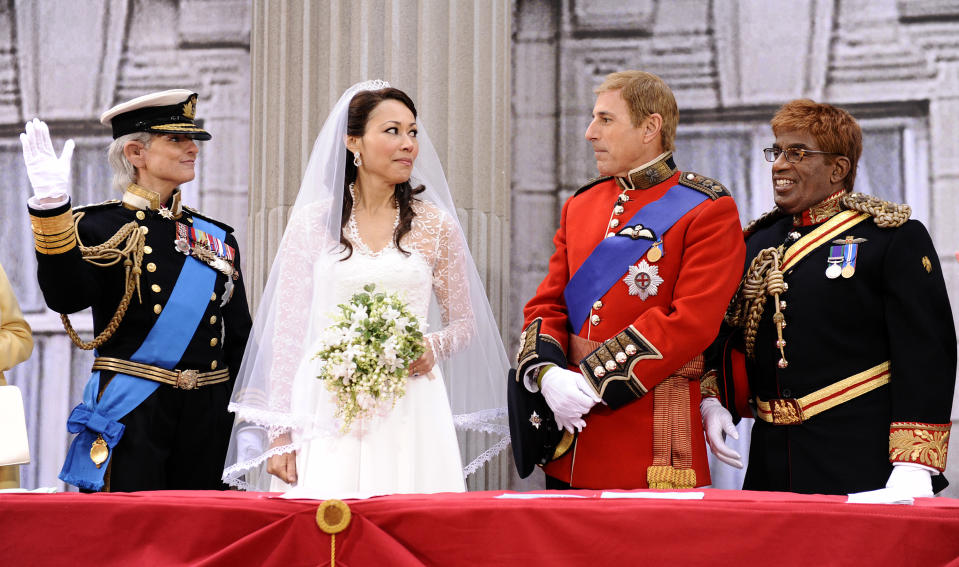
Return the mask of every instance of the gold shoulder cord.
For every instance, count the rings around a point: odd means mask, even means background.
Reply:
[[[82,244],[77,227],[85,212],[81,211],[74,214],[73,222],[77,235],[77,245],[85,261],[100,267],[106,267],[114,265],[122,260],[125,270],[125,292],[115,313],[106,328],[89,343],[84,343],[73,328],[67,315],[61,313],[61,320],[68,335],[76,346],[84,350],[91,350],[99,347],[111,338],[125,314],[134,290],[137,292],[138,300],[142,301],[140,294],[140,283],[141,267],[144,250],[145,236],[135,221],[124,225],[107,241],[97,246],[87,247]],[[123,241],[123,249],[118,247]]]
[[[783,279],[783,274],[780,267],[782,261],[783,247],[767,248],[760,251],[750,264],[731,303],[725,319],[730,325],[744,329],[746,354],[751,358],[755,358],[754,349],[756,335],[767,295],[773,295],[775,303],[775,312],[773,319],[777,329],[777,344],[782,356],[780,366],[785,367],[786,362],[783,349],[785,342],[782,337],[782,329],[785,325],[784,316],[781,311],[779,296],[787,287]]]

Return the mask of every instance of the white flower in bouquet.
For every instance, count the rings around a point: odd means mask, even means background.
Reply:
[[[342,419],[342,431],[347,433],[353,421],[392,409],[398,399],[404,395],[409,365],[425,352],[423,341],[425,322],[410,311],[408,305],[393,293],[376,292],[374,284],[368,284],[347,302],[338,305],[330,326],[321,334],[319,351],[312,357],[321,359],[324,363],[317,378],[325,382],[328,390],[334,394],[336,401],[335,417]]]

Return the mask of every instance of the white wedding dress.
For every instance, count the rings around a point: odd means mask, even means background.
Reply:
[[[291,487],[274,477],[270,489],[285,492],[288,498],[364,497],[381,494],[465,491],[465,483],[459,448],[444,381],[438,363],[429,374],[408,379],[406,393],[391,410],[387,407],[378,415],[353,422],[349,431],[343,434],[334,418],[334,397],[316,377],[324,360],[310,360],[318,348],[315,339],[337,304],[344,303],[367,284],[374,283],[377,290],[397,292],[415,313],[426,319],[435,293],[444,327],[426,334],[439,363],[468,341],[473,318],[468,304],[468,284],[460,262],[466,250],[449,218],[432,204],[414,201],[416,216],[401,244],[407,256],[392,243],[375,253],[363,243],[352,219],[344,231],[354,250],[347,260],[330,262],[317,259],[312,262],[312,273],[295,281],[312,280],[308,349],[301,349],[290,400],[294,415],[313,415],[313,422],[290,431],[296,448],[297,483]],[[282,315],[275,330],[277,341],[296,341],[298,337],[282,336],[298,325],[284,325]],[[301,315],[293,308],[285,314],[291,324]]]

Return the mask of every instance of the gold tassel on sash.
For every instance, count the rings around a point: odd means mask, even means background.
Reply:
[[[692,452],[690,414],[689,381],[697,378],[703,373],[703,360],[701,355],[696,357],[654,388],[653,463],[647,470],[647,481],[650,489],[673,489],[692,488],[696,486],[696,475],[692,465]]]

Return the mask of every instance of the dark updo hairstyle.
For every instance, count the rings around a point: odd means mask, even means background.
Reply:
[[[365,134],[367,122],[372,111],[384,100],[397,100],[406,106],[416,118],[417,112],[413,102],[407,94],[395,87],[370,91],[361,91],[354,96],[349,105],[347,128],[347,135],[359,138]],[[410,230],[415,213],[412,207],[413,196],[426,190],[422,184],[413,189],[409,180],[394,185],[393,198],[399,210],[399,221],[393,236],[393,241],[399,251],[404,254],[409,255],[400,245],[401,238]],[[358,170],[348,153],[346,161],[341,228],[345,228],[352,212],[353,200],[348,186],[356,181]],[[341,240],[347,252],[342,260],[349,258],[354,248],[341,229]]]

